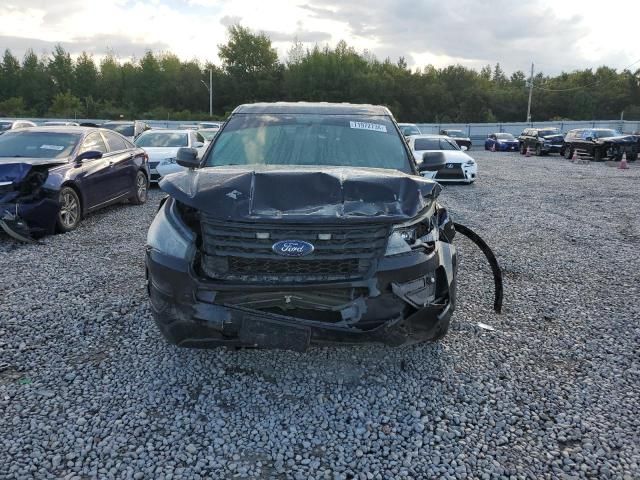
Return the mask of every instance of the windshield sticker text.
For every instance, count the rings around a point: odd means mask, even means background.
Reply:
[[[350,121],[350,128],[355,129],[359,129],[370,130],[385,133],[387,133],[387,129],[385,125],[370,123],[366,122]]]
[[[54,145],[44,144],[39,147],[42,149],[50,150],[61,151],[64,149],[64,146]]]

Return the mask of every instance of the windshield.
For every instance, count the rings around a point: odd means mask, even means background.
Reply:
[[[538,136],[542,137],[546,136],[555,135],[560,135],[559,131],[554,129],[550,129],[546,130],[542,130],[538,131]]]
[[[316,115],[308,114],[269,114],[257,115],[237,114],[231,118],[225,128],[217,137],[205,160],[205,166],[240,165],[294,165],[368,167],[394,169],[408,172],[412,171],[403,141],[390,118],[385,116]]]
[[[5,132],[0,138],[0,157],[7,157],[46,158],[62,158],[70,155],[80,138],[80,134],[76,134],[52,132],[44,132],[22,131],[18,131]]]
[[[496,136],[497,139],[502,140],[513,140],[515,139],[513,135],[509,133],[497,133]]]
[[[215,129],[217,130],[198,130],[198,133],[202,135],[205,139],[207,141],[211,141],[217,134],[219,130]]]
[[[109,129],[117,132],[124,136],[129,137],[133,137],[135,133],[134,132],[134,124],[122,124],[110,123],[106,123],[101,126],[104,128]]]
[[[437,150],[458,150],[460,149],[455,142],[452,142],[447,139],[435,138],[416,138],[414,144],[414,151]]]
[[[616,130],[610,129],[601,129],[599,130],[594,130],[593,133],[593,138],[601,138],[614,137],[620,135]]]
[[[456,138],[465,138],[465,136],[461,130],[447,130],[446,133],[448,136]]]
[[[404,136],[417,135],[421,134],[420,130],[414,125],[403,125],[399,127]]]
[[[188,146],[188,133],[166,132],[150,132],[142,135],[133,143],[140,147],[184,147]]]

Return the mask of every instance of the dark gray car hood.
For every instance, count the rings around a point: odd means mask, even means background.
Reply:
[[[267,220],[289,220],[298,222],[365,221],[369,220],[399,222],[413,218],[433,202],[442,189],[437,183],[419,176],[406,174],[393,170],[364,168],[264,166],[248,166],[210,167],[168,175],[161,180],[160,187],[178,201],[202,211],[209,217],[220,220],[246,221]]]

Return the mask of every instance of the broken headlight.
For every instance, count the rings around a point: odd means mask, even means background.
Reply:
[[[433,210],[430,208],[428,214],[422,215],[411,223],[399,225],[394,228],[388,240],[385,256],[391,256],[409,252],[413,249],[410,247],[418,242],[426,241],[429,233],[433,230],[432,225],[432,218]]]
[[[195,234],[182,220],[176,208],[176,201],[170,197],[159,210],[150,227],[147,236],[147,246],[170,256],[180,258],[186,259],[191,257],[195,248]]]

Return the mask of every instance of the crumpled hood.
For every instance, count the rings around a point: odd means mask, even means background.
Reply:
[[[55,159],[27,158],[0,158],[0,183],[9,182],[18,183],[25,178],[33,166],[42,165],[48,165],[53,166],[63,164],[67,162],[67,158]]]
[[[179,201],[203,212],[210,217],[219,220],[247,221],[264,220],[288,220],[303,222],[354,220],[366,221],[371,220],[397,222],[413,218],[436,199],[441,190],[440,184],[422,177],[393,170],[364,168],[301,166],[251,166],[210,167],[167,175],[160,182],[160,188]]]
[[[167,158],[175,158],[179,147],[145,147],[144,149],[148,155],[150,161],[154,161],[158,162]]]

